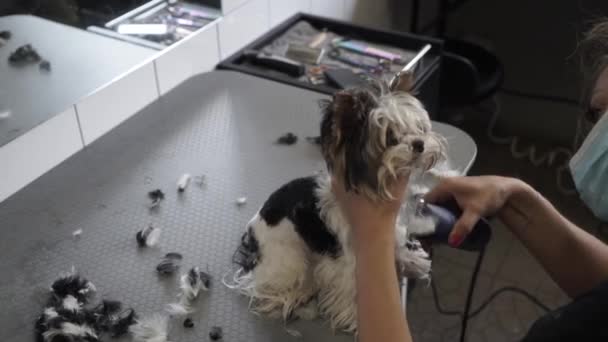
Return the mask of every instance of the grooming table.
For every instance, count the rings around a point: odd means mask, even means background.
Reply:
[[[231,267],[231,258],[246,224],[270,193],[283,183],[296,177],[309,175],[325,167],[318,147],[306,141],[305,137],[318,135],[320,117],[317,101],[325,95],[233,72],[217,71],[193,77],[145,108],[121,125],[8,199],[0,205],[0,331],[0,341],[32,342],[34,320],[41,312],[50,284],[62,273],[74,267],[97,286],[99,297],[119,300],[131,306],[141,315],[162,311],[165,305],[177,299],[179,275],[163,278],[158,276],[154,268],[166,252],[183,253],[182,272],[196,265],[213,275],[211,291],[202,294],[197,303],[193,329],[182,328],[182,320],[172,320],[170,341],[206,341],[209,328],[215,324],[224,328],[224,341],[353,341],[352,336],[332,332],[324,322],[299,321],[288,325],[302,333],[301,340],[288,334],[282,322],[254,315],[248,309],[248,300],[223,286],[220,279]],[[452,166],[466,172],[475,158],[476,146],[470,137],[456,128],[436,123],[434,127],[448,138]],[[134,233],[150,224],[163,230],[159,247],[138,249]],[[205,176],[206,182],[200,186],[193,179],[184,193],[177,194],[176,183],[183,173]],[[147,193],[158,187],[167,194],[157,211],[149,211]],[[300,138],[294,146],[275,145],[275,139],[290,130]],[[241,196],[247,197],[247,203],[239,208],[234,201]],[[79,239],[71,235],[77,229],[84,230]]]

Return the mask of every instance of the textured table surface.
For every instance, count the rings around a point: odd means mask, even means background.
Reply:
[[[13,15],[0,18],[0,31],[10,30],[13,36],[0,49],[0,115],[6,111],[11,111],[10,117],[0,120],[0,147],[30,130],[41,123],[62,112],[88,95],[154,55],[157,51],[121,41],[41,18],[28,15]],[[8,58],[11,53],[24,44],[31,44],[43,58],[51,62],[51,72],[41,71],[36,64],[19,66],[9,65]]]
[[[187,81],[48,173],[0,204],[0,318],[0,340],[15,342],[32,341],[33,322],[40,312],[49,286],[60,274],[74,267],[98,287],[98,297],[118,299],[133,307],[140,314],[159,312],[176,297],[178,278],[158,278],[154,268],[166,252],[181,252],[184,256],[182,271],[195,265],[207,270],[214,277],[211,291],[203,294],[196,304],[195,329],[185,330],[179,321],[172,321],[171,342],[205,341],[210,327],[217,324],[223,327],[226,341],[353,341],[351,336],[332,332],[324,322],[295,322],[288,327],[301,331],[303,337],[298,339],[287,334],[281,322],[256,316],[248,311],[248,300],[221,285],[221,278],[231,266],[230,260],[245,224],[271,192],[283,183],[295,177],[308,175],[324,167],[318,147],[308,143],[304,138],[318,134],[319,113],[316,101],[324,95],[236,73],[219,71],[200,75]],[[436,125],[437,129],[448,137],[452,166],[466,170],[476,155],[475,144],[465,133],[446,125]],[[138,249],[134,234],[150,223],[163,230],[158,248]],[[176,181],[185,172],[206,177],[206,184],[202,186],[193,183],[179,196],[176,190]],[[167,194],[157,213],[148,210],[146,192],[159,187]],[[281,146],[273,144],[277,137],[290,130],[301,137],[295,146]],[[242,196],[249,198],[244,206],[238,207],[234,200]],[[84,230],[79,239],[73,239],[72,232],[78,229]]]

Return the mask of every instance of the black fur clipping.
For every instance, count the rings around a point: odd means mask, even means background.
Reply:
[[[317,145],[321,145],[321,138],[320,136],[317,136],[313,137],[307,137],[306,139],[309,143]]]
[[[158,273],[165,276],[174,274],[179,268],[182,259],[182,255],[178,253],[167,253],[165,256],[157,266],[156,269]]]
[[[298,137],[294,134],[291,132],[289,132],[281,136],[277,139],[277,144],[286,145],[292,145],[296,143],[298,139]]]
[[[191,318],[188,318],[184,320],[183,325],[186,328],[192,328],[194,327],[194,323]]]
[[[213,341],[221,340],[223,337],[223,332],[221,327],[217,326],[213,326],[210,331],[209,334],[209,338]]]
[[[201,281],[205,288],[209,289],[211,284],[211,275],[208,274],[208,273],[201,271],[199,273],[199,277]]]
[[[47,72],[51,70],[51,63],[47,60],[42,60],[39,65],[39,68],[44,71],[48,71]]]
[[[37,51],[29,44],[27,44],[20,47],[9,55],[8,61],[12,64],[17,64],[38,63],[41,59],[41,58]]]
[[[146,230],[141,230],[136,233],[136,240],[140,248],[141,247],[145,247],[146,245],[146,238],[145,234]]]
[[[0,38],[6,40],[7,40],[11,39],[12,35],[11,31],[5,30],[4,31],[0,31]]]
[[[80,302],[85,304],[88,302],[88,298],[95,292],[95,288],[93,284],[85,278],[81,277],[76,274],[72,274],[58,279],[52,284],[51,289],[54,295],[52,298],[58,299],[56,298],[62,299],[70,295],[76,298]]]
[[[115,316],[111,323],[107,331],[112,338],[117,338],[127,334],[130,326],[136,323],[135,321],[136,315],[134,309],[128,309]]]
[[[156,190],[153,190],[148,193],[148,197],[153,201],[158,200],[163,200],[165,197],[165,195],[163,191],[159,189],[154,189]]]

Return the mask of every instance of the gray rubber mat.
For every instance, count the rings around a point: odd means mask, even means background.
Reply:
[[[211,72],[191,79],[147,107],[114,130],[0,204],[0,340],[14,342],[33,341],[33,321],[41,311],[49,286],[60,274],[74,267],[98,287],[98,296],[120,300],[131,306],[140,314],[158,312],[177,297],[178,276],[160,279],[154,268],[166,252],[183,253],[182,271],[196,264],[214,276],[211,291],[202,295],[196,303],[195,329],[183,329],[181,321],[172,321],[170,341],[205,341],[210,327],[216,325],[224,327],[224,341],[353,341],[351,336],[332,332],[324,322],[297,322],[289,325],[303,334],[300,339],[287,334],[281,322],[257,316],[248,312],[248,301],[223,286],[220,279],[231,266],[230,260],[245,224],[271,192],[283,183],[295,177],[308,175],[324,167],[318,147],[310,144],[304,138],[318,134],[319,113],[317,102],[323,95],[231,72]],[[438,129],[449,136],[451,156],[458,156],[452,163],[462,169],[468,168],[476,153],[473,141],[459,130],[439,124]],[[135,233],[150,224],[163,230],[159,246],[142,250],[136,246]],[[193,181],[183,194],[176,193],[176,182],[183,173],[205,175],[206,181],[202,187]],[[147,192],[156,188],[162,189],[167,195],[157,212],[148,210]],[[293,147],[273,144],[276,138],[289,130],[301,138]],[[234,201],[241,196],[247,197],[247,203],[239,208]],[[80,238],[72,238],[72,232],[78,229],[84,230]]]

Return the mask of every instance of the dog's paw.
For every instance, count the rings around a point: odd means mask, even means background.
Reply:
[[[397,251],[397,265],[398,265],[400,274],[405,277],[413,279],[427,279],[430,277],[431,267],[431,261],[428,254],[421,246],[419,242],[415,240],[410,240],[406,245]]]

